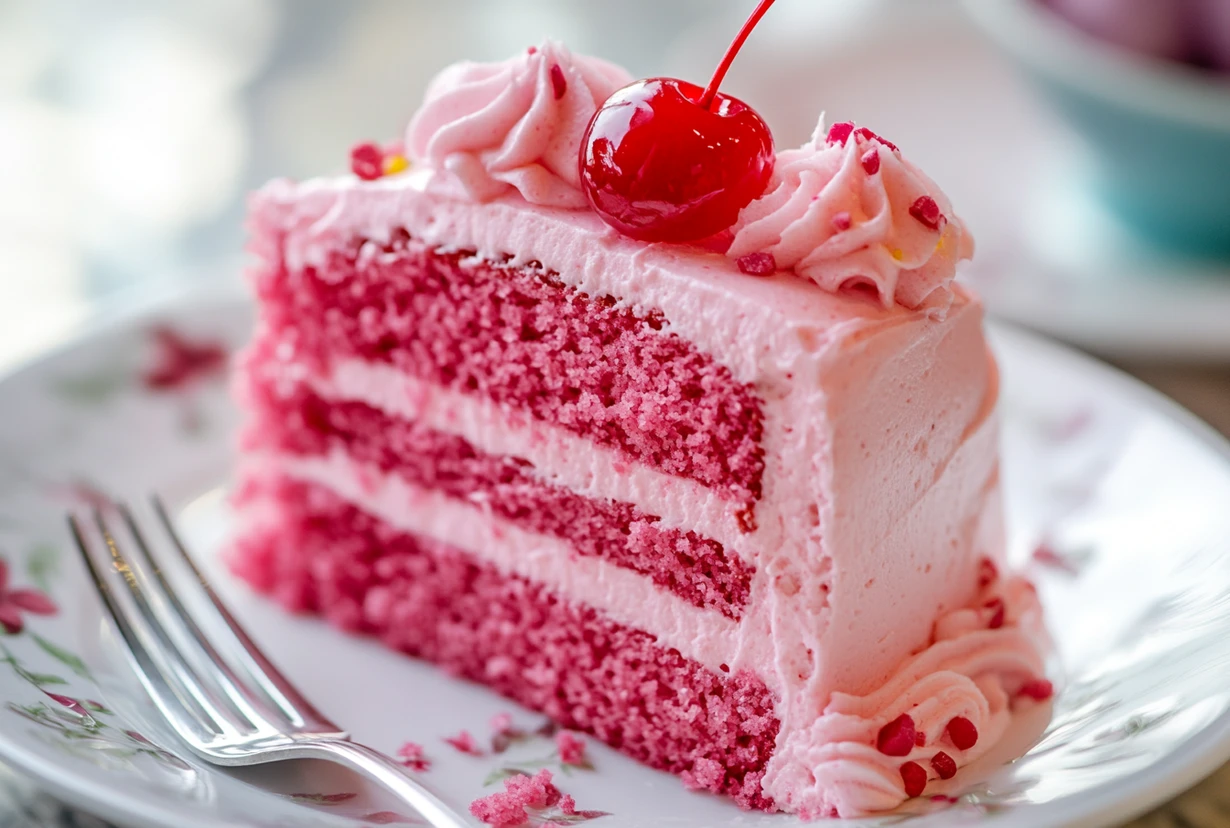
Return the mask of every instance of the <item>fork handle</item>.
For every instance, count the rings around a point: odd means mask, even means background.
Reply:
[[[455,811],[427,789],[408,775],[402,766],[381,753],[355,742],[338,740],[305,740],[296,744],[303,752],[316,757],[337,762],[367,776],[409,804],[435,828],[470,828],[472,823],[457,815]]]

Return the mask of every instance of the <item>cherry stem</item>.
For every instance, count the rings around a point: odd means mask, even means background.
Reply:
[[[745,23],[727,50],[722,60],[705,90],[697,104],[703,108],[708,109],[712,103],[733,61],[752,31],[776,0],[761,0],[759,5]]]

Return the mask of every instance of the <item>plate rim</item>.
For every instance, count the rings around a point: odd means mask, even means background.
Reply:
[[[1125,822],[1186,792],[1230,761],[1230,709],[1181,743],[1182,749],[1125,777],[1091,786],[1078,798],[1070,795],[1029,806],[1030,816],[1056,828],[1097,828]],[[161,315],[199,306],[251,305],[251,297],[241,284],[230,281],[177,287],[126,291],[103,303],[65,339],[19,363],[0,371],[0,394],[7,382],[45,368],[51,361],[62,358],[95,339],[146,324]],[[1115,366],[1050,337],[1001,318],[988,317],[986,327],[993,353],[1007,349],[1038,352],[1049,362],[1057,362],[1085,375],[1095,375],[1124,397],[1174,423],[1230,467],[1230,440],[1181,404]],[[173,824],[191,828],[233,828],[233,823],[137,800],[121,791],[84,776],[59,774],[51,762],[25,751],[15,739],[0,731],[0,758],[13,772],[35,783],[39,788],[74,807],[119,824],[150,826]],[[995,826],[1012,824],[1015,813],[989,815],[981,824]],[[842,820],[827,824],[859,824]],[[219,773],[218,769],[208,768],[205,773]]]

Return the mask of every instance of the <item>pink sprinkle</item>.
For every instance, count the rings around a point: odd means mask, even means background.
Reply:
[[[1093,410],[1087,408],[1079,410],[1058,424],[1052,429],[1051,438],[1059,442],[1065,442],[1075,438],[1087,430],[1094,420]]]
[[[1079,575],[1079,570],[1073,563],[1060,553],[1047,541],[1043,541],[1032,551],[1032,557],[1035,562],[1043,566],[1059,570],[1072,575]]]
[[[468,731],[463,730],[455,736],[449,737],[445,737],[443,740],[461,753],[473,756],[481,756],[482,753],[474,739]]]
[[[935,200],[929,196],[920,196],[910,207],[909,214],[929,229],[937,231],[941,230],[947,221]]]
[[[777,268],[775,258],[771,253],[763,252],[757,252],[740,257],[735,261],[740,271],[748,275],[765,276],[776,272]]]
[[[902,764],[900,771],[904,783],[905,793],[908,798],[916,797],[922,794],[925,789],[928,779],[927,772],[917,762],[909,761]]]
[[[492,730],[496,733],[506,733],[512,729],[512,715],[506,712],[501,712],[492,718],[490,724]]]
[[[936,772],[940,779],[946,780],[952,778],[957,773],[957,766],[955,760],[942,750],[933,756],[930,763],[932,767]]]
[[[432,763],[426,758],[423,746],[413,742],[405,742],[397,752],[397,757],[405,767],[415,771],[426,771],[430,769]]]
[[[877,749],[882,753],[889,756],[906,756],[915,748],[916,729],[912,718],[907,714],[903,714],[882,727],[877,735]]]
[[[844,146],[855,129],[853,122],[840,122],[832,125],[827,136],[827,142],[831,144],[839,144]]]
[[[383,174],[383,153],[380,147],[370,141],[355,145],[350,151],[350,164],[352,172],[361,179],[369,181],[379,179]]]
[[[1027,682],[1020,687],[1017,695],[1027,697],[1039,702],[1049,700],[1054,694],[1054,688],[1052,682],[1046,679],[1034,679]]]
[[[995,563],[988,558],[982,558],[979,565],[979,587],[984,588],[995,582],[999,576],[998,569]]]
[[[832,225],[836,231],[843,232],[850,229],[852,225],[852,220],[849,212],[844,211],[835,214],[831,219]]]
[[[880,170],[881,162],[878,148],[872,147],[861,157],[861,164],[867,175],[874,175]]]
[[[988,629],[998,629],[1002,627],[1005,621],[1005,615],[1006,611],[1004,602],[1002,598],[995,598],[985,603],[984,608],[992,610],[988,625]]]
[[[528,55],[532,55],[536,54],[538,50],[536,46],[532,45],[528,47],[527,52]]]
[[[929,797],[930,801],[935,802],[941,802],[949,804],[955,804],[960,801],[958,798],[946,795],[936,794]]]
[[[557,64],[553,64],[549,72],[554,93],[554,97],[558,100],[564,96],[567,90],[567,82],[562,68]]]
[[[956,748],[960,750],[967,750],[975,746],[978,740],[978,732],[972,721],[965,717],[960,716],[952,718],[946,729],[947,736]]]
[[[585,751],[586,745],[584,741],[568,731],[560,731],[555,738],[556,745],[561,763],[574,766],[582,766],[585,762]]]
[[[142,384],[149,390],[159,392],[172,392],[181,390],[197,381],[226,373],[227,351],[221,343],[216,341],[206,341],[198,342],[189,340],[172,328],[164,325],[156,327],[150,331],[155,351],[155,362],[141,377]]]

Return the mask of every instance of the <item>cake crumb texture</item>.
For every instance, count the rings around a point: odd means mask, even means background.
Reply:
[[[435,662],[451,673],[483,683],[508,697],[549,716],[565,728],[587,732],[643,763],[683,776],[690,786],[732,796],[743,808],[774,809],[761,790],[761,781],[779,729],[770,692],[759,679],[743,671],[720,676],[656,643],[650,634],[613,623],[588,607],[575,605],[526,580],[499,572],[446,545],[405,534],[359,510],[322,486],[293,481],[279,475],[250,475],[235,496],[241,509],[270,518],[244,532],[230,561],[238,574],[292,611],[320,613],[343,630],[373,634],[395,649]]]

